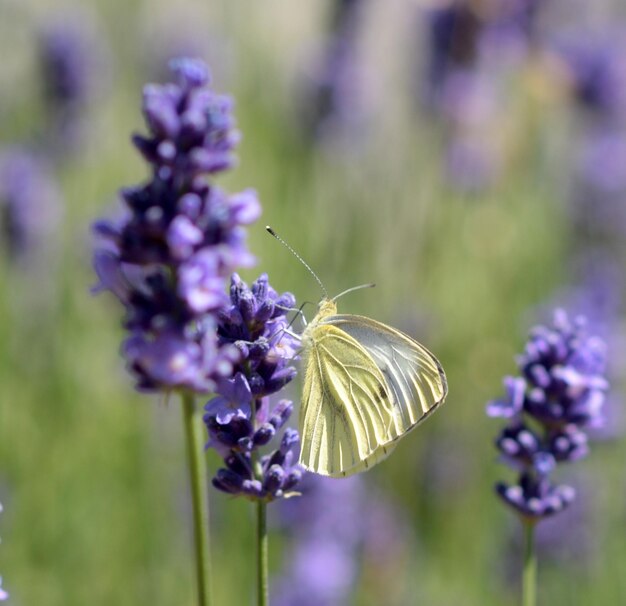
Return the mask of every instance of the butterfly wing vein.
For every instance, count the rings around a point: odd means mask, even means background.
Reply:
[[[360,316],[342,314],[328,317],[324,322],[340,329],[353,338],[366,349],[385,378],[391,397],[393,409],[393,424],[390,439],[394,441],[415,427],[434,411],[444,400],[447,393],[447,381],[440,363],[426,348],[405,334],[382,323]]]

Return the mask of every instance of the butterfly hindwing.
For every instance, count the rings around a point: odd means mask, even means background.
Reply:
[[[415,427],[443,402],[447,393],[447,381],[443,370],[437,359],[423,346],[401,332],[386,325],[366,317],[346,314],[339,314],[326,317],[321,323],[321,326],[335,327],[351,337],[363,347],[375,362],[385,379],[390,392],[394,410],[393,415],[392,440],[397,439]]]
[[[333,325],[320,323],[311,330],[311,345],[307,353],[307,362],[300,422],[300,434],[308,438],[302,442],[300,462],[307,469],[327,476],[343,476],[361,471],[378,462],[390,452],[393,446],[386,447],[394,428],[394,408],[386,379],[366,349],[348,333]]]

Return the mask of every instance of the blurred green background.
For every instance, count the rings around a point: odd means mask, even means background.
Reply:
[[[370,280],[378,287],[352,294],[339,302],[341,310],[365,314],[408,331],[436,353],[446,370],[451,390],[446,405],[424,426],[401,442],[393,456],[363,477],[369,491],[386,494],[410,524],[403,557],[382,572],[364,558],[350,604],[508,605],[518,603],[519,529],[513,514],[498,502],[491,487],[497,479],[512,479],[512,472],[497,464],[493,440],[501,424],[484,416],[484,403],[502,393],[501,376],[516,373],[515,358],[531,325],[550,316],[539,312],[577,279],[567,262],[584,243],[569,207],[569,152],[582,122],[566,89],[541,56],[523,60],[499,75],[501,92],[479,139],[498,143],[499,172],[486,186],[470,191],[452,185],[443,162],[451,128],[419,105],[413,84],[424,68],[427,39],[420,18],[426,4],[399,0],[363,3],[357,49],[366,73],[367,97],[362,121],[313,141],[299,128],[313,63],[324,47],[331,2],[221,1],[69,3],[0,0],[0,134],[2,145],[32,143],[42,151],[47,116],[37,64],[37,34],[46,23],[79,12],[102,49],[95,91],[83,110],[83,138],[77,152],[48,152],[65,204],[54,249],[25,267],[5,256],[0,263],[0,500],[0,570],[13,604],[45,606],[193,604],[190,519],[179,404],[135,393],[119,353],[121,311],[108,295],[92,298],[90,222],[115,212],[117,189],[146,179],[146,167],[130,144],[130,132],[145,131],[140,110],[142,84],[167,77],[166,60],[180,50],[198,53],[213,67],[215,89],[235,96],[238,125],[243,134],[238,167],[218,181],[231,192],[251,186],[259,192],[264,217],[249,230],[250,248],[258,256],[258,267],[243,274],[247,281],[266,271],[276,289],[293,291],[299,301],[318,301],[320,289],[302,266],[263,230],[268,222],[314,267],[331,294]],[[624,441],[615,439],[595,443],[587,460],[559,471],[559,480],[580,482],[577,520],[557,531],[558,550],[540,551],[540,604],[626,604],[626,482]],[[250,505],[211,491],[216,604],[253,603],[253,519]],[[271,543],[271,572],[280,574],[290,536],[277,532]],[[592,17],[599,28],[619,16],[617,5],[598,3]],[[624,245],[616,238],[612,246],[620,268]],[[555,10],[552,24],[574,19]],[[218,469],[217,456],[209,453],[210,470]]]

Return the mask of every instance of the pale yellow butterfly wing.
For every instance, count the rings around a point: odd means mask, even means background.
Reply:
[[[368,352],[349,334],[331,324],[320,324],[311,328],[309,342],[300,421],[300,432],[302,439],[300,462],[306,469],[323,475],[339,477],[363,471],[376,463],[389,454],[391,447],[383,446],[389,441],[394,425],[393,407],[386,380]]]
[[[393,407],[393,424],[388,440],[396,440],[425,420],[444,400],[447,394],[447,380],[441,364],[424,346],[398,330],[366,317],[347,314],[338,314],[325,317],[319,325],[335,327],[349,335],[363,347],[372,358],[384,377],[391,396]]]

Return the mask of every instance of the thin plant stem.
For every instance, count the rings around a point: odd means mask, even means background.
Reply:
[[[269,606],[268,558],[267,508],[267,503],[261,499],[256,502],[256,514],[257,570],[257,600],[258,606]],[[257,480],[263,481],[263,473],[258,453],[259,452],[253,451],[252,456],[252,463],[255,476]],[[257,422],[256,417],[258,409],[262,403],[258,400],[254,400],[253,423],[256,429]]]
[[[257,511],[257,584],[258,606],[268,606],[269,601],[268,564],[268,545],[267,522],[267,505],[265,501],[259,501],[256,503]]]
[[[182,395],[183,414],[187,447],[187,457],[192,499],[197,597],[197,606],[211,606],[211,569],[209,523],[209,504],[206,463],[204,447],[204,439],[201,413],[197,408],[193,394],[186,393]]]
[[[536,606],[537,582],[537,559],[535,549],[534,541],[535,523],[530,521],[523,521],[524,533],[524,557],[522,587],[522,602],[523,606]]]

